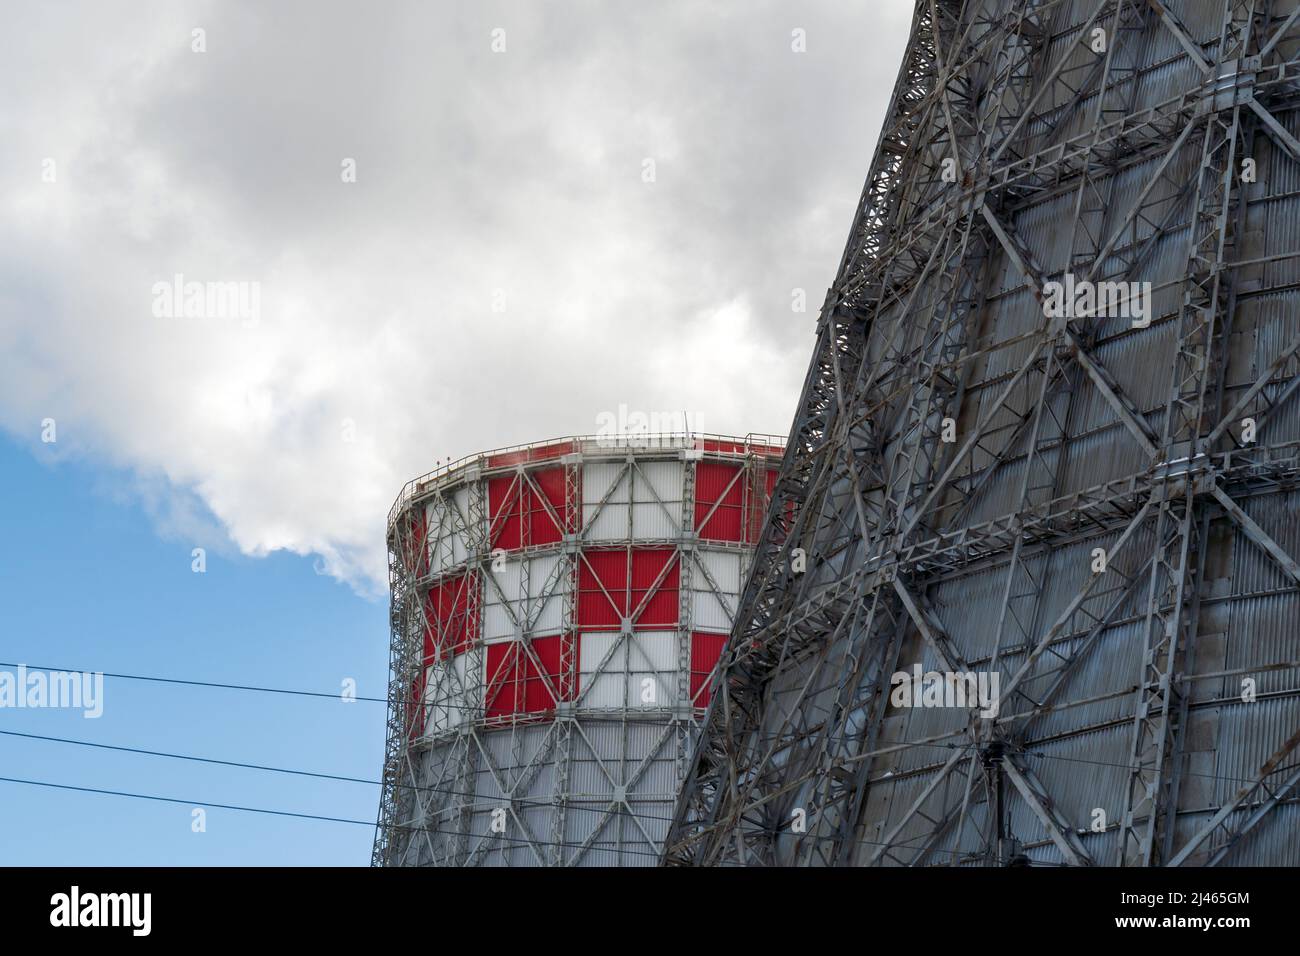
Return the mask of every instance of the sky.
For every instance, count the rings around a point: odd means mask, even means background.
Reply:
[[[817,309],[835,272],[905,45],[910,2],[464,3],[77,2],[13,5],[0,44],[0,456],[0,666],[21,663],[337,693],[349,678],[362,696],[383,696],[387,657],[385,515],[403,483],[447,459],[510,444],[596,431],[601,416],[624,408],[649,414],[686,413],[699,431],[787,433],[811,351]],[[378,799],[372,786],[121,753],[12,736],[27,733],[374,779],[382,759],[382,704],[105,679],[103,717],[55,709],[0,711],[0,776],[175,797],[177,805],[0,782],[0,812],[28,823],[0,846],[0,864],[366,864],[373,834],[368,827],[210,809],[205,832],[193,832],[192,807],[225,802],[372,822]]]

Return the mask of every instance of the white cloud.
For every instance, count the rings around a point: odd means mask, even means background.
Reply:
[[[0,424],[24,441],[35,441],[42,417],[57,417],[65,450],[135,472],[163,530],[194,529],[196,497],[243,552],[320,554],[328,571],[369,592],[384,588],[383,517],[403,482],[448,456],[594,428],[597,412],[618,407],[694,410],[710,431],[786,430],[808,357],[816,308],[838,260],[904,39],[911,4],[849,15],[828,1],[799,11],[810,52],[792,55],[785,4],[694,4],[614,11],[577,3],[541,14],[530,5],[394,4],[363,18],[354,5],[108,5],[82,3],[75,17],[37,6],[16,12],[7,28],[27,40],[0,68],[7,99],[0,122],[9,149],[0,176]],[[178,272],[193,280],[260,282],[261,320],[153,317],[152,286]],[[489,29],[508,27],[509,53],[490,54]],[[190,27],[206,28],[209,53],[189,52]],[[808,288],[809,313],[790,312],[790,289]],[[342,158],[357,158],[358,183],[339,182]],[[656,158],[658,182],[641,182],[641,160]],[[43,158],[57,160],[58,182],[40,182]],[[505,294],[506,313],[491,311],[495,291]]]

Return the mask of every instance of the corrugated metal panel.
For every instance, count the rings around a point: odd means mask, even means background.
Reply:
[[[518,562],[508,560],[493,566],[493,570],[484,577],[483,598],[483,640],[491,641],[514,638],[516,631],[515,618],[522,618],[524,603],[522,568]]]
[[[632,505],[632,537],[637,540],[661,540],[677,538],[680,534],[680,524],[681,505],[679,501],[670,503],[637,503]]]
[[[676,635],[672,632],[634,633],[626,638],[617,633],[582,633],[579,639],[578,707],[586,709],[654,709],[674,706],[675,701],[678,649]]]
[[[1290,555],[1300,554],[1300,524],[1296,521],[1300,513],[1300,493],[1292,493],[1243,499],[1238,502],[1243,511],[1280,545]],[[1243,535],[1236,535],[1233,559],[1233,594],[1243,594],[1288,588],[1290,579],[1267,553]]]
[[[468,490],[463,488],[453,494],[431,500],[424,508],[428,531],[428,546],[431,568],[435,573],[463,563],[467,555],[465,532],[468,516]]]
[[[628,505],[630,500],[630,483],[629,470],[625,463],[584,463],[582,477],[583,503],[583,524],[587,541],[625,540],[630,534],[630,518]]]
[[[530,632],[535,635],[557,633],[565,627],[564,616],[566,597],[571,591],[573,585],[571,568],[568,559],[558,555],[534,557],[528,561],[528,591],[529,597],[526,619],[530,624]]]
[[[467,666],[466,654],[457,656],[437,662],[426,669],[426,681],[425,692],[426,714],[425,733],[438,733],[459,725],[465,718],[467,699],[465,678]]]
[[[466,485],[459,488],[453,493],[452,498],[456,514],[460,516],[462,532],[453,534],[451,539],[452,549],[451,559],[453,564],[459,564],[467,560],[469,549],[466,535],[474,536],[481,533],[481,529],[472,528],[470,503],[471,489]]]
[[[633,489],[633,500],[638,503],[663,502],[674,514],[679,514],[683,490],[683,463],[679,461],[646,461],[637,463],[632,479]]]
[[[741,557],[740,553],[711,550],[700,548],[695,553],[695,560],[707,570],[707,576],[699,570],[694,570],[691,576],[692,590],[692,626],[697,629],[729,630],[735,614],[738,600],[741,566]]]
[[[861,454],[904,504],[868,512],[903,515],[873,540],[886,566],[909,545],[1000,517],[1007,530],[963,570],[901,560],[898,580],[912,583],[933,609],[936,627],[977,674],[995,670],[1003,684],[1031,664],[1006,706],[1011,756],[1034,774],[1094,862],[1114,864],[1122,851],[1117,828],[1131,804],[1137,716],[1170,718],[1165,784],[1173,800],[1155,857],[1164,861],[1242,790],[1300,723],[1300,615],[1300,591],[1280,563],[1203,497],[1196,504],[1185,579],[1172,584],[1145,566],[1154,557],[1176,562],[1181,550],[1155,537],[1178,528],[1184,488],[1147,482],[1159,466],[1091,377],[1062,350],[1055,356],[1066,368],[1038,419],[1041,455],[1029,471],[1025,460],[1042,373],[1029,372],[959,468],[943,515],[921,514],[909,525],[905,494],[924,495],[953,455],[907,473],[919,440],[906,402],[933,400],[931,393],[853,396],[874,431],[863,443],[822,433],[826,455],[813,464],[839,477],[811,487],[806,498],[825,510],[806,525],[828,553],[799,593],[817,594],[816,582],[842,580],[862,567],[856,479],[850,481],[842,458]],[[1086,179],[1039,156],[1042,179],[992,193],[991,208],[1047,275],[1093,268],[1087,257],[1124,227],[1095,278],[1150,283],[1150,328],[1135,328],[1130,315],[1078,320],[1074,329],[1122,397],[1156,436],[1163,436],[1179,373],[1178,335],[1196,329],[1184,312],[1198,294],[1189,275],[1195,201],[1205,204],[1203,222],[1225,222],[1224,270],[1234,310],[1224,361],[1222,408],[1228,408],[1300,331],[1300,170],[1246,110],[1240,109],[1260,169],[1257,183],[1233,182],[1244,220],[1221,216],[1212,186],[1198,190],[1205,111],[1184,149],[1165,164],[1158,140],[1143,144],[1150,156],[1123,169],[1150,128],[1127,134],[1119,149],[1089,164]],[[731,723],[735,773],[753,773],[756,814],[733,802],[726,811],[765,853],[771,820],[826,793],[827,774],[840,775],[883,674],[866,673],[860,686],[845,686],[871,648],[898,648],[897,667],[938,670],[939,654],[892,602],[886,626],[870,633],[853,606],[834,644],[810,627],[770,683],[737,666],[731,676],[764,702],[763,728]],[[982,126],[996,140],[1027,102],[1047,110],[1025,122],[1009,153],[1021,157],[1097,130],[1099,105],[1103,122],[1202,90],[1204,78],[1176,35],[1154,12],[1143,9],[1104,62],[1080,40],[1080,25],[1098,10],[1096,0],[1050,4],[1027,34],[1044,40],[1011,88],[973,85],[978,118],[1003,107],[1005,123]],[[899,349],[919,378],[927,368],[910,353],[950,315],[969,360],[952,376],[960,444],[1037,347],[1046,322],[1021,270],[997,241],[984,234],[970,254],[977,288],[951,289],[952,265],[878,298],[870,277],[873,322],[864,346],[870,364]],[[957,746],[964,758],[928,804],[894,838],[899,862],[907,862],[951,810],[964,820],[933,839],[933,862],[962,864],[993,827],[976,732],[962,707],[886,708],[876,746],[911,741],[905,749],[863,757],[870,781],[861,812],[861,863],[914,805]],[[1149,520],[1115,556],[1122,520],[1102,509],[1054,518],[1052,548],[1038,544],[1039,525],[1016,521],[1027,508],[1116,481],[1131,478],[1138,498],[1151,493]],[[1291,473],[1267,475],[1217,476],[1248,516],[1290,556],[1300,556],[1300,498]],[[1228,856],[1230,865],[1300,861],[1300,805],[1278,809]],[[1033,807],[1012,789],[1005,824],[1037,863],[1065,862]],[[1153,666],[1174,599],[1188,600],[1188,624],[1168,661],[1177,689],[1167,709],[1150,702]],[[1180,0],[1174,13],[1210,58],[1223,28],[1223,0]],[[1300,400],[1292,398],[1274,412],[1258,445],[1300,440]],[[977,50],[982,29],[994,29],[1008,6],[988,0],[956,42]],[[1208,404],[1201,435],[1214,428],[1220,367],[1217,354],[1201,367]],[[977,74],[988,78],[1011,61],[1024,38],[1003,37]],[[1104,95],[1073,100],[1074,86],[1094,82],[1104,66],[1123,81]],[[1300,110],[1260,86],[1286,129],[1300,137]],[[787,862],[816,838],[776,837],[776,861]],[[926,194],[929,167],[903,175],[898,195]],[[1271,400],[1300,368],[1292,358],[1263,396]],[[894,263],[921,263],[931,247],[919,241]],[[1071,79],[1036,97],[1060,62]],[[989,479],[964,509],[962,495],[988,467]],[[809,405],[796,428],[812,427],[823,409]],[[1017,569],[1011,576],[1010,539],[1021,528]],[[886,338],[905,303],[913,320]],[[1108,554],[1111,571],[1093,570],[1095,550]],[[1252,680],[1258,700],[1242,701],[1242,679]],[[696,626],[710,614],[697,596],[692,617]],[[1188,449],[1171,442],[1164,455],[1176,463]],[[765,593],[754,617],[766,621],[772,607]],[[1275,26],[1295,5],[1288,0],[1272,12]],[[829,345],[815,360],[827,368],[836,355]],[[803,608],[792,600],[782,613],[798,621]],[[771,765],[747,761],[749,753],[772,754]],[[897,233],[915,238],[900,214]],[[838,737],[816,737],[832,721]],[[876,182],[900,182],[892,168]],[[887,442],[878,459],[869,445]]]

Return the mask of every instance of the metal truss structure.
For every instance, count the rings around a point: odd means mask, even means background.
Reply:
[[[765,436],[631,435],[564,439],[493,451],[458,461],[407,485],[390,512],[388,527],[392,631],[387,746],[373,864],[390,866],[655,865],[708,699],[710,679],[731,628],[784,443]]]
[[[664,854],[669,865],[1067,865],[1300,864],[1300,401],[1300,23],[1294,0],[918,0],[908,47],[845,253],[820,315],[817,343],[753,567]],[[897,697],[902,673],[996,679],[989,706]],[[1081,291],[1059,310],[1061,288]]]

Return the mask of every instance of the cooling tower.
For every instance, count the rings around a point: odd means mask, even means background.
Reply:
[[[1032,866],[1300,864],[1300,401],[1300,17],[1294,0],[921,0],[849,241],[819,318],[818,339],[754,563],[665,854],[669,863],[704,865]]]
[[[723,643],[729,630],[783,447],[777,439],[642,435],[564,439],[475,455],[407,484],[390,513],[391,675],[386,763],[374,863],[393,866],[654,865],[658,859]]]

